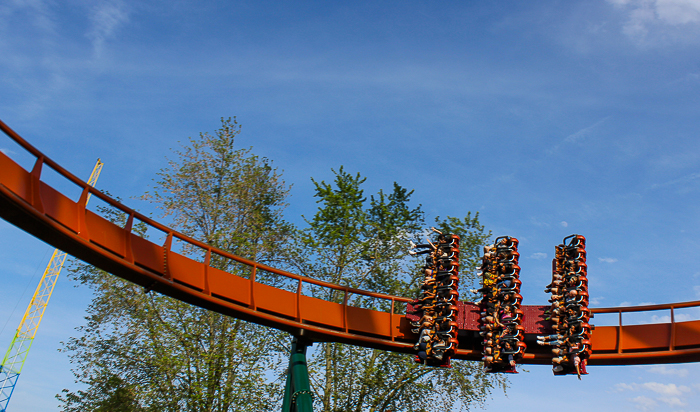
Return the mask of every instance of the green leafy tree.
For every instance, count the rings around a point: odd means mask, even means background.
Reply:
[[[213,135],[203,134],[188,141],[160,174],[153,191],[144,197],[159,206],[179,230],[211,245],[259,262],[291,269],[300,274],[358,288],[406,296],[417,296],[418,261],[405,258],[409,240],[418,240],[426,231],[422,209],[410,205],[411,192],[395,183],[392,190],[365,197],[362,187],[365,179],[339,169],[332,184],[314,181],[319,207],[304,231],[298,231],[282,219],[289,188],[268,160],[253,155],[249,149],[234,149],[234,139],[241,130],[235,121],[223,120],[222,128]],[[278,408],[282,380],[270,381],[269,371],[284,372],[288,335],[206,311],[154,293],[144,294],[141,288],[86,265],[75,264],[72,277],[92,288],[96,295],[88,309],[87,324],[64,346],[76,366],[74,375],[87,388],[59,396],[65,411],[100,410],[134,411],[265,411]],[[503,380],[483,374],[478,364],[456,361],[452,369],[427,368],[413,362],[410,356],[331,343],[316,346],[312,353],[310,367],[317,406],[325,411],[433,410],[435,403],[448,410],[482,402],[495,386],[506,387]],[[475,215],[464,218],[436,219],[438,229],[462,235],[462,269],[473,268],[480,253],[477,248],[489,237]],[[221,257],[213,257],[212,266],[245,276],[236,265]],[[386,311],[381,302],[353,295],[351,304]],[[311,294],[337,302],[343,295],[328,289],[312,289]],[[270,284],[280,280],[260,271],[257,278]],[[196,259],[198,250],[184,246],[184,252]],[[112,221],[123,223],[125,216],[112,212]]]
[[[86,391],[79,390],[75,393],[66,392],[65,398],[66,408],[63,410],[76,411],[83,411],[85,406],[81,400],[91,398],[90,410],[98,412],[140,412],[147,411],[140,404],[135,393],[135,388],[127,384],[117,376],[113,375],[99,376],[94,380],[94,384]]]
[[[87,390],[72,392],[65,390],[60,398],[65,411],[102,410],[146,411],[267,411],[274,408],[280,397],[281,385],[267,378],[265,373],[281,366],[275,344],[278,332],[202,309],[153,293],[145,294],[141,288],[87,265],[77,264],[73,271],[73,278],[93,289],[95,296],[88,309],[87,324],[79,329],[81,337],[73,338],[64,345],[76,367],[74,372],[78,381],[86,385]],[[247,258],[271,264],[282,259],[282,251],[293,232],[293,227],[281,218],[289,188],[269,160],[252,155],[249,149],[235,149],[234,140],[241,130],[235,120],[222,120],[222,127],[213,136],[205,133],[188,141],[160,174],[153,191],[145,196],[171,217],[176,229],[213,246]],[[220,257],[212,260],[212,266],[235,273],[237,269],[231,262]],[[185,246],[184,252],[197,259],[196,251]],[[114,221],[124,221],[119,213],[111,215]],[[121,409],[110,409],[119,403]]]
[[[341,167],[335,174],[334,184],[314,181],[319,208],[299,237],[296,269],[303,274],[331,282],[384,293],[417,297],[419,283],[416,279],[421,262],[406,258],[410,240],[418,240],[425,232],[422,208],[409,206],[412,192],[395,183],[391,193],[381,192],[367,199],[362,188],[365,179],[358,174],[350,174]],[[310,360],[311,379],[317,408],[325,412],[356,411],[408,411],[433,410],[436,404],[444,410],[455,408],[467,409],[471,404],[483,402],[494,387],[506,388],[504,379],[483,373],[480,364],[456,361],[451,369],[429,368],[415,363],[410,356],[334,343],[324,343],[315,348]],[[463,219],[451,218],[435,220],[439,229],[462,236],[462,262],[465,271],[473,271],[479,256],[478,249],[490,236],[479,223],[478,216],[469,214]],[[343,297],[338,291],[311,290],[325,299],[339,302]],[[350,304],[384,310],[371,300],[356,295]]]

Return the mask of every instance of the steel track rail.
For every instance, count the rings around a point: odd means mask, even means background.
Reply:
[[[25,150],[37,158],[32,171],[24,170],[5,154],[0,152],[0,216],[24,231],[92,265],[143,287],[206,309],[284,331],[314,341],[337,342],[409,354],[417,336],[410,332],[410,325],[400,309],[413,299],[355,289],[293,274],[219,250],[178,232],[135,211],[88,185],[32,146],[0,120],[0,129]],[[675,322],[674,309],[700,306],[700,301],[648,306],[592,309],[592,313],[619,313],[619,326],[598,327],[592,337],[594,352],[589,361],[589,365],[617,365],[700,361],[700,321]],[[622,325],[622,312],[671,310],[671,324]],[[80,199],[73,201],[41,180],[42,170],[47,166],[81,189]],[[127,216],[123,228],[86,209],[87,194],[95,196]],[[139,222],[165,234],[165,244],[156,244],[136,234],[132,229]],[[248,270],[245,276],[227,273],[210,266],[213,257],[225,259]],[[342,298],[335,302],[304,295],[302,291],[307,284],[333,291]],[[173,251],[173,242],[180,241],[199,251],[204,258],[198,261]],[[260,281],[260,274],[266,272],[285,278],[290,290],[273,287]],[[525,354],[522,364],[548,364],[551,357],[542,351]],[[356,296],[374,299],[381,310],[372,310],[354,306],[352,298]],[[457,349],[454,359],[479,360],[481,356],[477,349]]]

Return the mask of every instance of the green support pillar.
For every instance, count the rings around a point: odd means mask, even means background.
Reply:
[[[306,359],[306,348],[312,344],[301,338],[294,337],[292,341],[292,346],[288,370],[283,403],[282,412],[313,412],[313,405],[309,382],[308,371]]]

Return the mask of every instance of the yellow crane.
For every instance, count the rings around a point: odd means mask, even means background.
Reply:
[[[67,256],[65,252],[55,249],[51,259],[48,264],[13,338],[9,348],[0,366],[0,412],[5,412],[8,404],[32,343],[35,336],[59,275]],[[94,188],[103,167],[103,163],[99,158],[87,183]]]

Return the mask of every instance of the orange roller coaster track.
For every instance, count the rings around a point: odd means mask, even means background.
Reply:
[[[0,121],[0,129],[36,159],[33,169],[28,172],[0,151],[0,217],[49,244],[110,273],[155,291],[209,310],[285,331],[312,341],[340,342],[360,346],[404,353],[413,353],[412,347],[417,338],[402,310],[412,299],[350,288],[297,275],[242,258],[204,244],[142,215],[90,186],[47,157]],[[700,321],[675,322],[674,309],[700,306],[700,301],[662,305],[592,309],[593,314],[618,313],[619,325],[596,327],[591,340],[594,351],[588,365],[618,365],[687,362],[700,362]],[[80,198],[76,202],[42,181],[43,167],[49,167],[81,190]],[[128,216],[123,228],[85,208],[89,193]],[[622,313],[670,310],[671,323],[631,325],[622,325]],[[338,290],[343,297],[342,304],[302,294],[305,285]],[[262,271],[272,273],[283,277],[296,286],[296,292],[278,288],[256,281],[256,275]],[[209,266],[213,257],[228,259],[248,269],[248,277],[238,276]],[[156,244],[140,236],[131,229],[139,222],[165,234],[164,245]],[[549,364],[552,356],[535,345],[527,345],[535,352],[527,352],[521,363],[536,364]],[[350,298],[359,295],[380,300],[387,311],[373,310],[352,306]],[[204,260],[200,262],[175,252],[172,247],[175,240],[200,250]],[[456,359],[481,360],[480,349],[473,347],[459,347],[455,354]],[[528,333],[529,340],[534,339],[534,333]],[[460,332],[475,335],[475,331]]]

